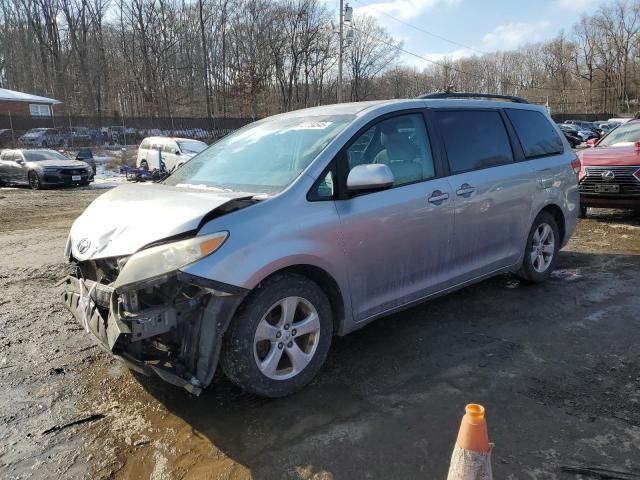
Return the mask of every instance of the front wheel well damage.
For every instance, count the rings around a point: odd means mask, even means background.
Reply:
[[[264,278],[255,288],[259,288],[261,283],[277,275],[288,274],[295,274],[303,276],[314,282],[324,293],[327,297],[331,306],[331,310],[333,321],[333,333],[337,334],[340,330],[344,321],[345,315],[345,308],[341,290],[336,280],[327,272],[323,269],[316,266],[305,264],[298,264],[289,266],[276,271]]]

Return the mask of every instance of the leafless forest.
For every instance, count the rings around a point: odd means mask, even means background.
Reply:
[[[336,102],[338,44],[337,13],[328,10],[328,4],[319,0],[0,0],[0,87],[48,95],[63,101],[67,113],[75,115],[146,117],[260,117],[280,111]],[[539,104],[548,102],[553,112],[632,112],[640,109],[640,0],[611,1],[588,16],[577,18],[573,29],[545,43],[527,45],[516,51],[478,54],[457,60],[445,59],[420,70],[407,64],[411,57],[382,24],[394,20],[355,15],[352,25],[352,39],[344,51],[344,99],[359,100],[415,96],[420,93],[452,87],[457,90],[493,92],[522,95]],[[455,26],[446,29],[454,41]]]

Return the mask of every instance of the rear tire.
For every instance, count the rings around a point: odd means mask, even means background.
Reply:
[[[534,221],[528,236],[522,264],[518,274],[521,278],[532,283],[539,283],[547,280],[550,276],[556,263],[561,240],[558,227],[555,218],[549,212],[541,211]]]
[[[333,325],[330,302],[317,284],[303,276],[295,274],[278,274],[264,282],[249,295],[239,309],[225,335],[220,363],[225,374],[234,383],[245,390],[258,395],[275,398],[292,394],[307,385],[316,375],[327,357],[333,334]]]
[[[34,190],[38,190],[42,188],[39,177],[37,173],[33,171],[30,171],[28,175],[29,186]]]

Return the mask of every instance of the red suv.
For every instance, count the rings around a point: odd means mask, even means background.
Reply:
[[[588,207],[640,209],[640,120],[633,120],[613,130],[593,146],[582,151],[578,155],[582,165],[579,174],[579,187],[581,202],[581,217],[585,216]]]

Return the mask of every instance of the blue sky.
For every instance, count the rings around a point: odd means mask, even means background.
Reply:
[[[582,14],[595,12],[605,0],[463,0],[349,0],[356,13],[364,12],[377,18],[378,22],[387,28],[396,39],[402,40],[404,49],[436,61],[446,56],[454,58],[471,55],[477,52],[434,37],[414,29],[382,14],[382,12],[415,26],[482,52],[513,49],[525,44],[553,38],[563,29],[569,33]],[[403,62],[422,67],[428,63],[405,54]],[[327,0],[329,6],[334,2]]]

